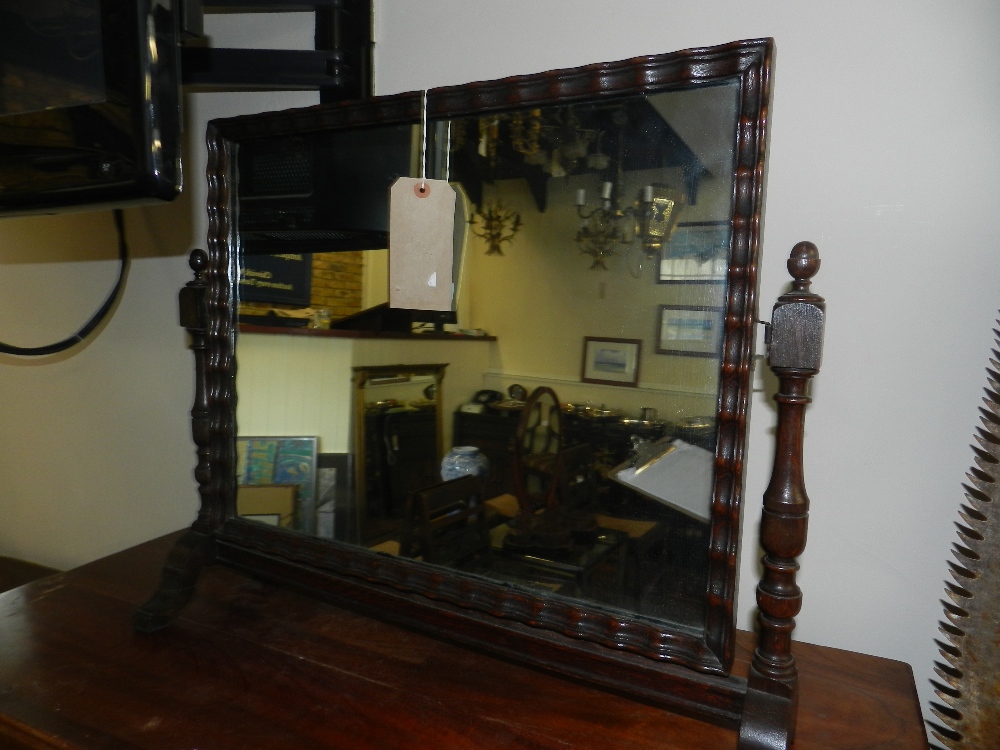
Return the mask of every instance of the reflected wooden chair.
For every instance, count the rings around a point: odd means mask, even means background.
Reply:
[[[419,490],[411,495],[408,504],[400,554],[407,557],[421,556],[426,562],[469,570],[489,567],[490,545],[486,506],[483,501],[483,489],[478,477],[468,475]]]
[[[629,605],[641,612],[641,600],[646,589],[662,571],[664,550],[668,529],[662,522],[618,517],[601,510],[593,452],[588,442],[563,449],[557,456],[557,485],[561,512],[573,529],[576,538],[584,541],[604,530],[613,530],[627,535],[625,579]]]
[[[547,387],[539,387],[532,392],[525,402],[516,431],[513,462],[513,482],[516,495],[524,513],[531,513],[550,504],[556,473],[556,457],[563,445],[560,428],[560,403],[554,391]]]
[[[537,568],[507,559],[492,549],[489,522],[489,506],[483,501],[483,486],[480,478],[469,475],[445,482],[414,493],[409,504],[409,517],[400,546],[400,555],[419,558],[427,562],[479,574],[496,580],[545,591],[575,595],[579,593],[572,576]]]
[[[572,549],[573,539],[569,529],[558,515],[558,501],[556,489],[557,456],[562,447],[560,427],[560,403],[554,391],[547,387],[538,387],[530,394],[524,405],[516,432],[513,466],[513,483],[519,507],[518,517],[513,521],[511,533],[505,537],[504,547],[525,552],[540,550],[550,553],[562,550],[567,552]]]
[[[565,519],[577,541],[593,542],[598,533],[598,527],[595,518],[598,508],[598,490],[596,474],[593,464],[593,452],[588,442],[561,449],[556,455],[554,488],[558,502],[558,512]]]

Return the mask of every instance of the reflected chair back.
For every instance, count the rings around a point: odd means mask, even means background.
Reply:
[[[422,556],[425,562],[468,569],[487,564],[490,553],[489,530],[481,483],[477,476],[468,475],[417,491],[411,496],[401,553],[409,557]]]

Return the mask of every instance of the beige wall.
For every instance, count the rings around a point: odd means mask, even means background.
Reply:
[[[800,579],[806,596],[796,635],[804,640],[901,659],[913,664],[921,694],[927,700],[945,566],[956,520],[997,309],[1000,147],[1000,70],[994,60],[1000,29],[1000,6],[987,0],[950,4],[920,0],[815,4],[788,0],[721,0],[711,6],[630,0],[611,6],[591,0],[505,1],[429,0],[420,3],[377,1],[376,79],[379,93],[391,93],[761,36],[777,38],[761,297],[763,316],[787,280],[783,258],[801,238],[818,242],[825,261],[816,286],[830,300],[826,358],[808,421],[806,472],[813,504],[808,545]],[[209,114],[259,111],[309,101],[309,95],[189,95],[188,193],[178,205],[127,211],[129,232],[140,258],[133,263],[124,299],[107,326],[89,345],[62,359],[26,362],[0,357],[0,384],[5,406],[0,432],[4,522],[0,527],[0,553],[63,566],[78,564],[191,522],[196,505],[187,417],[192,392],[191,358],[176,322],[175,291],[189,276],[184,256],[205,234],[203,121]],[[114,278],[107,229],[85,231],[76,219],[0,220],[1,338],[33,344],[64,334],[95,307]],[[746,533],[752,539],[770,464],[773,380],[758,373],[749,448]],[[285,27],[273,13],[258,23],[223,16],[238,41],[275,46],[311,43],[308,18]],[[750,624],[758,551],[752,541],[744,546],[738,621]]]
[[[237,386],[240,397],[237,410],[238,431],[242,435],[317,435],[321,452],[347,452],[353,450],[351,422],[353,402],[352,367],[406,364],[447,364],[441,395],[444,418],[444,446],[451,446],[451,414],[476,391],[483,388],[483,373],[487,368],[495,343],[488,341],[455,341],[441,340],[419,341],[290,336],[259,334],[240,334],[237,346],[239,365]]]
[[[351,433],[350,427],[352,339],[256,334],[239,334],[237,346],[238,367],[237,378],[237,422],[239,434],[245,436],[318,436],[318,451],[335,453],[348,452]]]

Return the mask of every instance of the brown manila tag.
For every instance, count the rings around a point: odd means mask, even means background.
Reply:
[[[390,188],[389,247],[389,306],[393,308],[445,311],[452,310],[453,286],[453,241],[456,192],[446,181],[406,177],[401,177]]]

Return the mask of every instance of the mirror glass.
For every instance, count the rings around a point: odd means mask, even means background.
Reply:
[[[451,313],[387,310],[388,188],[398,176],[420,176],[421,127],[412,124],[357,128],[239,144],[240,333],[236,342],[239,440],[239,513],[255,520],[501,581],[547,596],[568,596],[700,631],[704,624],[723,325],[734,205],[734,158],[740,84],[733,82],[429,122],[426,175],[450,182],[457,192],[453,262],[455,294]],[[281,443],[268,459],[265,438],[312,438],[312,444],[290,443],[295,471],[279,473]]]

